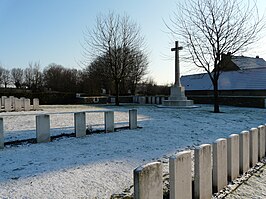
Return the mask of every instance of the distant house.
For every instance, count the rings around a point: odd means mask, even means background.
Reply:
[[[266,61],[262,58],[256,57],[256,58],[241,56],[231,56],[225,55],[223,59],[228,59],[226,62],[227,64],[223,66],[223,71],[219,79],[219,90],[266,90]],[[207,73],[203,73],[201,74],[189,75],[181,77],[181,83],[187,91],[192,90],[213,90],[212,84],[209,77]]]
[[[224,55],[222,63],[223,67],[222,72],[219,78],[219,91],[221,98],[221,103],[225,104],[241,106],[266,107],[266,61],[262,58],[257,57],[253,58],[253,57],[238,56]],[[199,103],[213,103],[210,99],[212,95],[213,86],[209,77],[207,73],[203,73],[201,74],[189,75],[181,77],[181,83],[185,88],[187,97]]]

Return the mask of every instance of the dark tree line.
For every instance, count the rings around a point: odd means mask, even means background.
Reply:
[[[2,67],[0,67],[0,85],[5,88],[10,87],[14,87],[19,89],[23,88],[24,89],[29,89],[35,91],[41,91],[48,90],[66,92],[75,92],[79,91],[77,82],[80,80],[78,75],[83,72],[75,69],[69,69],[57,64],[51,64],[46,67],[42,70],[40,64],[37,62],[33,63],[29,63],[28,67],[23,69],[18,67],[13,68],[9,70]]]
[[[9,70],[2,67],[0,67],[0,85],[2,88],[13,87],[20,89],[28,89],[34,91],[47,91],[70,92],[75,92],[86,93],[93,96],[97,95],[106,94],[115,95],[115,88],[114,84],[107,67],[106,67],[105,57],[99,57],[83,69],[78,70],[74,68],[67,68],[63,66],[58,64],[52,63],[47,66],[42,70],[40,64],[37,62],[33,63],[29,63],[28,67],[23,69],[23,68],[16,67]],[[127,76],[121,80],[122,82],[120,90],[121,95],[135,94],[137,84],[138,84],[141,79],[142,69],[138,69],[137,67],[133,70],[129,71]],[[140,62],[144,61],[142,57],[139,57],[136,61]],[[133,64],[137,65],[140,63],[135,63]]]

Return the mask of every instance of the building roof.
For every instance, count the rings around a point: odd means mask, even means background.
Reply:
[[[238,66],[240,70],[254,69],[259,68],[266,68],[266,61],[262,58],[257,57],[255,58],[251,57],[239,56],[232,56],[231,59],[232,62]]]
[[[266,67],[260,67],[262,68],[258,68],[246,70],[230,71],[221,73],[219,80],[219,90],[242,90],[246,89],[251,90],[266,90]],[[191,75],[181,77],[181,82],[182,86],[184,86],[186,90],[212,90],[213,88],[212,83],[207,73]]]
[[[219,90],[241,90],[245,89],[254,90],[266,90],[266,61],[262,58],[256,57],[234,56],[228,55],[224,55],[223,59],[228,60],[221,74],[219,78],[218,87],[219,85]],[[201,74],[182,76],[181,79],[181,83],[185,88],[187,90],[212,90],[213,86],[208,74],[206,72]]]

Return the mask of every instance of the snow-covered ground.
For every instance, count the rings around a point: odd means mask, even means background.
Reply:
[[[223,113],[216,114],[212,113],[212,106],[204,105],[195,109],[177,109],[159,108],[152,106],[138,106],[130,105],[118,107],[112,106],[101,106],[95,107],[78,105],[80,106],[42,106],[43,111],[34,112],[8,113],[0,113],[0,117],[4,117],[4,127],[6,132],[5,141],[11,141],[35,137],[35,114],[50,113],[52,135],[73,132],[73,112],[86,111],[92,112],[87,114],[87,124],[94,128],[103,128],[103,113],[92,111],[111,110],[115,111],[115,122],[120,126],[127,125],[128,119],[128,110],[132,108],[138,109],[138,125],[144,128],[133,130],[123,130],[112,133],[88,135],[82,138],[66,137],[57,139],[50,143],[38,144],[26,144],[14,146],[8,146],[0,152],[0,198],[86,198],[95,199],[110,198],[111,194],[121,192],[133,184],[133,170],[140,165],[156,160],[160,160],[167,163],[168,157],[185,148],[192,148],[200,144],[214,142],[217,138],[227,137],[231,134],[240,132],[266,123],[266,109],[261,109],[230,107],[222,107]]]

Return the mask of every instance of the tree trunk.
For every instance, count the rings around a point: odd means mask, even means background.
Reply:
[[[213,84],[213,91],[214,97],[213,95],[214,99],[214,113],[218,113],[220,112],[219,103],[219,99],[218,84],[218,79],[214,79]]]
[[[115,81],[115,95],[116,93],[115,104],[117,106],[119,106],[119,82],[117,81]]]

